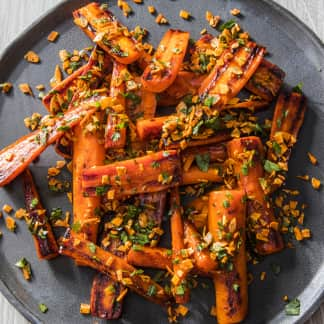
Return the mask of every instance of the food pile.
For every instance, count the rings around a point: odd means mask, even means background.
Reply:
[[[118,319],[121,315],[123,301],[129,290],[165,307],[171,322],[187,314],[190,292],[197,284],[197,276],[206,276],[213,280],[215,288],[215,306],[212,311],[219,323],[239,323],[247,315],[248,295],[247,261],[255,261],[257,255],[266,256],[280,251],[293,243],[284,239],[286,233],[293,233],[298,241],[311,237],[310,229],[303,228],[304,213],[296,201],[289,199],[297,193],[283,188],[288,170],[288,162],[304,119],[306,104],[300,85],[288,93],[280,90],[286,73],[265,58],[266,49],[250,39],[249,34],[234,21],[223,23],[217,36],[205,33],[197,41],[191,40],[189,32],[171,29],[166,32],[156,48],[144,41],[147,32],[139,26],[131,31],[119,22],[106,5],[91,3],[73,12],[74,22],[94,43],[94,47],[70,53],[65,50],[59,51],[63,69],[68,75],[65,79],[58,64],[51,82],[52,90],[45,94],[41,85],[37,88],[49,114],[44,117],[36,113],[25,119],[25,125],[33,131],[0,151],[0,186],[5,186],[22,173],[25,196],[25,209],[19,211],[19,218],[24,218],[33,236],[39,259],[50,259],[63,255],[73,258],[77,266],[87,266],[99,271],[93,281],[89,304],[81,304],[80,312],[107,319]],[[67,193],[73,204],[73,220],[70,227],[68,214],[64,216],[59,207],[46,216],[28,166],[52,143],[56,152],[69,161],[58,161],[48,172],[50,189],[56,192],[69,191],[69,184],[56,179],[66,165],[72,173],[72,191]],[[159,242],[165,231],[166,213],[171,235],[170,248],[162,247]],[[25,258],[17,263],[27,280],[31,277],[30,263]],[[57,241],[51,226],[67,226],[66,234]],[[258,112],[272,107],[275,101],[272,120],[259,118]],[[205,17],[213,27],[217,27],[220,17],[207,12]],[[24,58],[37,65],[41,59],[31,50]],[[159,269],[154,279],[144,273],[143,268]],[[27,83],[19,86],[25,94],[34,95]],[[128,16],[130,8],[125,1],[118,2]],[[54,42],[60,36],[54,30],[47,39]],[[16,223],[9,215],[6,219],[13,231]],[[179,16],[187,20],[191,15],[183,9]],[[296,300],[286,309],[296,311]],[[314,178],[314,188],[318,190],[320,183]],[[1,87],[10,92],[11,84]],[[150,5],[149,12],[154,14],[156,9]],[[47,311],[46,305],[42,304],[42,311]],[[232,15],[240,14],[237,8]]]

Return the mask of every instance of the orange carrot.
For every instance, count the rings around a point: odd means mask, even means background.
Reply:
[[[82,173],[84,169],[103,164],[105,157],[105,150],[102,143],[103,139],[103,135],[100,130],[91,132],[87,131],[87,124],[83,125],[79,125],[74,128],[73,155],[73,218],[73,222],[80,227],[80,234],[90,241],[95,242],[97,241],[98,226],[100,221],[100,218],[96,210],[100,205],[100,197],[85,197],[82,188]],[[95,115],[96,119],[102,122],[102,112],[100,112]]]
[[[204,182],[221,183],[223,182],[223,178],[220,174],[220,170],[219,165],[210,165],[207,171],[203,171],[196,166],[192,166],[188,171],[184,171],[182,175],[182,180],[181,184],[184,185],[195,184]]]
[[[106,149],[117,149],[125,147],[127,138],[127,129],[128,119],[126,115],[125,114],[121,114],[109,113],[108,117],[107,118],[107,123],[105,131],[105,145],[104,145]]]
[[[167,116],[163,116],[161,117],[157,117],[149,119],[139,119],[136,124],[136,126],[137,132],[141,141],[144,141],[159,138],[161,134],[163,125],[165,120],[169,117]]]
[[[236,96],[242,89],[256,70],[262,61],[265,50],[264,48],[260,47],[254,42],[248,42],[246,45],[237,47],[228,46],[230,47],[224,51],[214,68],[203,82],[198,92],[200,96],[214,96],[215,98],[213,107],[216,109],[221,109],[228,103],[230,99]]]
[[[67,230],[65,237],[60,239],[60,254],[68,256],[94,269],[110,276],[114,281],[118,281],[128,288],[149,300],[158,304],[167,305],[170,298],[161,286],[154,282],[149,276],[137,273],[134,267],[130,265],[123,259],[116,256],[109,252],[104,250],[90,241],[80,239],[78,235],[70,230]]]
[[[247,217],[248,235],[251,242],[255,242],[255,251],[260,254],[270,254],[282,250],[283,246],[283,241],[279,231],[279,224],[274,214],[273,210],[267,201],[266,197],[260,183],[264,177],[264,170],[261,162],[264,156],[263,145],[258,137],[251,136],[232,140],[227,144],[228,150],[228,156],[235,161],[235,172],[238,178],[239,186],[246,192],[247,200]]]
[[[213,236],[214,242],[211,248],[214,252],[219,263],[220,270],[213,276],[216,298],[216,314],[218,323],[222,324],[239,323],[246,317],[248,304],[246,255],[245,248],[245,203],[242,201],[245,195],[243,191],[234,190],[232,191],[214,191],[210,193],[209,200],[208,229]]]
[[[24,194],[26,209],[28,214],[25,218],[27,224],[33,236],[34,243],[37,255],[39,259],[45,259],[47,260],[52,259],[58,256],[58,248],[55,237],[52,230],[51,226],[46,216],[46,211],[41,204],[39,195],[37,191],[36,186],[31,173],[27,168],[23,174]]]
[[[87,35],[105,51],[117,61],[123,64],[130,64],[138,59],[141,54],[141,50],[140,50],[136,40],[131,36],[127,28],[121,24],[111,12],[97,2],[93,2],[73,12],[74,20],[75,24],[79,26],[83,31]]]
[[[164,35],[150,63],[145,69],[142,76],[142,85],[148,90],[157,93],[162,92],[168,88],[174,81],[179,71],[186,52],[190,36],[189,33],[178,30],[169,29]]]
[[[135,266],[144,267],[167,270],[168,269],[172,269],[172,263],[171,254],[172,254],[171,250],[159,247],[155,247],[141,246],[140,249],[130,249],[127,255],[127,262]]]

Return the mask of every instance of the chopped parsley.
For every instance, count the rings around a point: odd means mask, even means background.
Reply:
[[[96,246],[93,242],[89,242],[91,243],[88,243],[88,247],[90,251],[90,252],[95,253],[96,251]]]
[[[276,172],[281,170],[281,169],[278,164],[275,163],[268,160],[265,160],[264,167],[265,171],[269,173],[273,172],[274,171]]]
[[[220,31],[222,31],[226,29],[231,29],[236,23],[236,21],[232,19],[233,20],[230,20],[224,23],[220,26]]]
[[[136,105],[140,104],[142,99],[141,98],[141,97],[136,94],[132,92],[125,92],[127,93],[122,93],[123,97],[125,97],[125,98],[130,100]]]
[[[236,292],[238,292],[240,287],[239,284],[233,284],[233,290]]]
[[[295,316],[300,314],[300,301],[296,298],[292,300],[285,306],[285,311],[286,315],[291,315]]]
[[[46,306],[44,303],[40,303],[39,305],[39,309],[42,313],[46,313],[48,310],[47,304]]]
[[[38,206],[39,200],[37,198],[33,198],[30,204],[30,208],[32,209],[36,208],[37,204]]]
[[[74,225],[73,223],[71,227],[72,229],[75,233],[79,233],[79,232],[81,228],[81,223],[78,221],[74,223]]]
[[[210,155],[209,153],[205,153],[205,154],[198,155],[200,154],[195,155],[195,160],[199,169],[204,172],[207,172],[209,168],[210,159]]]
[[[98,186],[95,188],[95,192],[97,196],[101,196],[105,194],[108,190],[109,187],[107,186]]]
[[[223,207],[225,208],[229,208],[230,207],[230,203],[229,200],[224,200],[223,203]]]
[[[112,141],[114,142],[118,141],[121,137],[121,134],[118,132],[114,132],[111,137]]]
[[[157,292],[157,289],[155,285],[150,285],[148,289],[147,294],[149,296],[155,296]]]
[[[302,82],[298,83],[295,87],[293,87],[292,91],[295,92],[302,94],[302,91],[303,83]]]

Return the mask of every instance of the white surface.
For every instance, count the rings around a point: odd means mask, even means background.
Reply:
[[[1,25],[0,36],[0,53],[7,44],[11,41],[26,27],[47,10],[59,2],[61,0],[0,0],[0,21]],[[323,0],[274,0],[288,9],[297,16],[312,29],[324,42],[324,28],[323,5]],[[28,323],[17,310],[16,311],[0,293],[0,324],[26,324]],[[324,324],[324,303],[319,310],[314,315],[307,324]]]

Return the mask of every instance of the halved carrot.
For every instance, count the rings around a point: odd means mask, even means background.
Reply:
[[[285,72],[277,66],[270,62],[265,59],[263,59],[260,65],[245,86],[247,90],[260,97],[270,102],[276,97],[280,89],[282,84],[285,77]]]
[[[196,166],[192,166],[188,171],[184,171],[182,175],[182,179],[181,184],[184,185],[195,184],[204,182],[221,183],[223,182],[223,178],[220,174],[220,170],[219,165],[210,165],[207,171],[203,171]]]
[[[39,259],[45,259],[47,260],[52,259],[58,256],[58,248],[55,237],[52,230],[51,226],[46,216],[46,211],[41,204],[39,195],[32,175],[30,170],[26,169],[23,175],[24,197],[26,209],[29,215],[25,217],[26,222],[33,236],[34,243],[37,255]]]
[[[172,214],[170,220],[171,241],[172,249],[173,276],[171,280],[171,290],[176,302],[182,304],[188,302],[190,298],[190,291],[186,281],[186,277],[193,267],[193,262],[189,259],[184,259],[182,253],[185,248],[184,239],[184,229],[182,217],[182,210],[180,205],[180,201],[179,190],[176,186],[171,192],[171,206]]]
[[[78,105],[77,107],[67,111],[63,116],[53,118],[52,116],[48,116],[43,123],[44,125],[42,128],[22,137],[15,142],[0,151],[0,187],[6,185],[26,169],[29,164],[35,159],[51,144],[52,144],[63,135],[66,130],[69,130],[76,125],[88,114],[95,112],[97,108],[95,108],[96,104],[102,99],[107,97],[96,96],[85,100]]]
[[[212,234],[214,241],[212,248],[218,260],[221,269],[213,276],[216,298],[216,314],[218,323],[223,324],[238,323],[244,320],[247,314],[248,300],[247,268],[246,263],[245,240],[245,203],[242,201],[245,195],[244,191],[238,190],[230,191],[214,191],[210,193],[209,198],[208,231]]]
[[[105,150],[102,144],[103,136],[101,130],[92,132],[87,131],[87,124],[84,125],[77,125],[74,129],[73,152],[73,195],[73,221],[75,225],[77,223],[80,228],[79,234],[81,234],[90,241],[95,242],[97,241],[98,228],[100,220],[100,216],[96,213],[96,209],[100,206],[100,197],[86,197],[83,192],[82,185],[82,173],[84,169],[92,167],[96,165],[100,165],[104,164],[105,154]],[[102,123],[103,113],[99,112],[95,116],[98,121]]]
[[[145,193],[161,191],[179,184],[180,180],[180,163],[177,151],[173,150],[162,151],[141,157],[133,159],[117,162],[103,166],[98,166],[84,170],[83,175],[82,187],[85,193],[91,196],[104,194],[109,190],[113,190],[114,198]]]
[[[167,121],[168,116],[164,116],[160,117],[157,117],[149,119],[139,119],[136,123],[136,129],[138,134],[141,141],[145,141],[159,138],[162,132],[162,128],[165,121],[166,119]]]
[[[68,256],[96,270],[109,275],[112,279],[121,283],[125,286],[147,299],[158,304],[167,305],[170,299],[162,287],[153,281],[149,276],[141,274],[136,271],[136,268],[130,265],[123,259],[116,256],[109,252],[104,250],[90,241],[79,238],[77,234],[68,229],[64,237],[60,239],[60,254]]]
[[[157,93],[162,92],[170,86],[174,81],[179,71],[186,52],[190,36],[189,33],[178,30],[169,29],[164,35],[149,65],[145,69],[142,76],[142,85],[149,91]]]
[[[243,138],[235,139],[227,143],[228,152],[228,156],[235,161],[235,172],[237,176],[239,185],[246,193],[247,199],[247,216],[248,236],[256,252],[263,255],[274,253],[283,249],[283,241],[279,229],[279,224],[270,205],[267,201],[265,194],[261,186],[260,182],[264,177],[264,170],[261,162],[264,157],[264,150],[261,140],[257,137],[252,136]]]
[[[171,250],[165,248],[157,247],[153,247],[143,246],[139,249],[130,249],[127,255],[127,262],[135,266],[144,267],[167,270],[168,269],[172,269],[172,265]]]
[[[195,263],[195,269],[200,275],[207,276],[213,276],[218,268],[218,264],[217,260],[211,258],[211,255],[207,248],[202,247],[204,242],[200,234],[190,222],[184,220],[184,241],[187,247],[193,249],[193,256]]]
[[[121,24],[111,12],[103,6],[95,2],[91,3],[74,11],[73,14],[75,24],[79,26],[84,32],[87,35],[105,51],[117,61],[123,64],[130,64],[138,59],[142,53],[138,43],[131,35],[127,28]]]
[[[201,97],[211,96],[215,97],[213,109],[221,109],[228,103],[230,99],[236,96],[243,88],[250,78],[254,73],[262,61],[265,49],[250,41],[245,46],[240,46],[235,42],[226,50],[225,50],[208,76],[203,82],[198,92]]]

